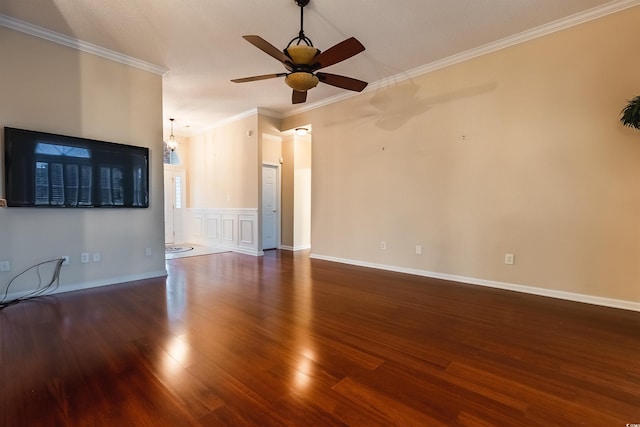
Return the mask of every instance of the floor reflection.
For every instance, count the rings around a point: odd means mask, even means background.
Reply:
[[[186,301],[186,279],[184,271],[181,269],[173,269],[167,279],[166,284],[166,306],[169,323],[172,325],[182,320],[185,313]]]
[[[304,389],[308,386],[313,375],[314,365],[314,359],[315,359],[313,351],[306,349],[301,352],[302,356],[298,362],[296,368],[294,375],[294,384],[297,389]]]
[[[165,345],[166,352],[163,358],[163,368],[165,376],[170,376],[183,373],[183,369],[187,361],[189,354],[189,346],[178,336],[172,336],[169,340],[166,346]]]

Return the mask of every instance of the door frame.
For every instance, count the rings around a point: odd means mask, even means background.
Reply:
[[[163,176],[163,184],[167,177],[171,176],[171,188],[164,188],[163,197],[164,195],[165,223],[165,243],[180,243],[184,240],[184,219],[182,214],[185,208],[186,174],[185,168],[181,166],[175,165],[164,164]],[[166,235],[167,227],[166,223],[167,197],[168,191],[171,191],[173,204],[172,209],[172,216],[173,222],[171,225],[173,235],[169,242]],[[180,176],[181,180],[181,208],[175,208],[175,185],[174,181],[176,176]]]
[[[276,173],[276,223],[275,238],[276,242],[275,249],[280,249],[281,243],[281,223],[282,219],[281,212],[281,165],[276,163],[263,162],[262,164],[260,180],[261,186],[260,222],[262,229],[260,232],[260,251],[264,250],[264,226],[263,222],[264,216],[263,208],[264,186],[262,183],[262,174],[265,168],[275,169]]]

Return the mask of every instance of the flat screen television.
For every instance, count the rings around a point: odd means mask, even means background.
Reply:
[[[9,207],[78,208],[147,208],[149,204],[149,152],[148,148],[49,133],[4,127],[4,170],[5,198]]]

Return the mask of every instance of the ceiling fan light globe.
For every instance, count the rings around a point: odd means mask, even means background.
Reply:
[[[319,82],[319,78],[310,73],[306,72],[295,72],[286,76],[285,81],[286,84],[293,89],[300,92],[304,92],[308,90],[317,86]]]
[[[293,61],[297,65],[311,65],[313,58],[318,54],[319,50],[313,46],[301,45],[294,45],[287,47],[286,51],[288,55]]]

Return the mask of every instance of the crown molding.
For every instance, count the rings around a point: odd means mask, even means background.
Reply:
[[[640,5],[640,0],[616,0],[609,3],[570,16],[473,49],[450,56],[413,69],[372,83],[362,92],[347,92],[312,103],[290,109],[281,114],[263,109],[254,109],[229,118],[210,126],[209,129],[258,113],[280,119],[312,110],[344,100],[365,93],[386,87],[389,81],[400,82],[506,48],[603,17],[629,8]],[[59,33],[46,29],[6,15],[0,14],[0,26],[8,28],[66,46],[156,74],[163,75],[170,71],[165,67],[157,65]]]
[[[640,0],[619,0],[582,12],[567,17],[493,42],[484,45],[431,63],[411,70],[394,77],[399,80],[400,78],[408,79],[485,55],[557,32],[636,6],[640,4]]]
[[[261,115],[267,116],[276,119],[281,119],[285,118],[285,116],[279,113],[262,107],[258,107],[257,109],[257,113]]]
[[[253,116],[258,114],[259,110],[258,108],[253,108],[233,116],[228,117],[216,122],[209,125],[204,128],[199,134],[202,134],[225,125],[234,122]]]
[[[377,90],[388,86],[388,82],[392,81],[396,83],[404,81],[447,67],[541,37],[619,12],[632,7],[640,5],[640,0],[616,0],[601,6],[593,8],[511,36],[430,63],[369,84],[363,92],[348,92],[288,110],[283,114],[284,118],[312,110],[344,100],[365,93]]]
[[[229,117],[225,118],[210,125],[204,128],[203,133],[217,128],[230,123],[234,122],[253,116],[262,115],[277,119],[281,119],[285,117],[281,114],[261,107],[256,107]]]
[[[153,73],[160,75],[164,75],[168,70],[167,68],[160,66],[107,49],[91,43],[85,42],[63,34],[46,29],[6,15],[0,14],[0,26],[24,33],[43,39],[88,53]]]

